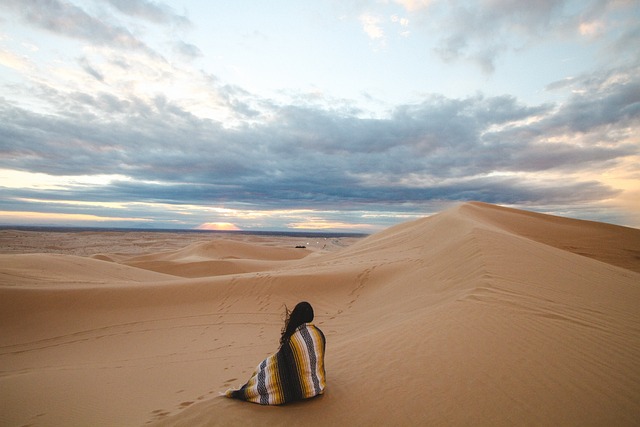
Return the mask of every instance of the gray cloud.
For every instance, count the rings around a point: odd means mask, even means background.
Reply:
[[[232,185],[185,183],[163,184],[123,181],[117,181],[105,186],[97,187],[86,186],[69,190],[50,190],[20,189],[4,190],[5,199],[0,205],[7,210],[29,210],[40,204],[28,200],[49,200],[53,207],[56,201],[79,200],[85,202],[147,202],[151,203],[215,205],[223,202],[226,207],[262,209],[339,209],[343,211],[365,210],[372,211],[387,209],[411,212],[433,201],[447,200],[451,201],[482,200],[490,203],[513,204],[539,204],[544,205],[561,203],[565,205],[595,201],[614,196],[618,192],[600,183],[590,181],[558,183],[529,182],[520,178],[509,178],[489,177],[463,180],[420,188],[375,186],[368,187],[327,185],[325,189],[318,189],[316,180],[309,180],[294,187],[292,183],[254,182],[249,185],[238,183]],[[99,214],[103,208],[85,205],[83,213]],[[59,206],[52,212],[64,212],[64,206]]]
[[[561,105],[526,106],[511,96],[489,97],[479,95],[461,100],[432,95],[419,104],[399,106],[385,119],[368,119],[317,107],[289,105],[279,106],[258,100],[254,101],[269,108],[271,120],[227,128],[215,121],[194,116],[162,96],[146,101],[133,97],[123,100],[107,93],[59,93],[48,87],[40,97],[56,107],[57,115],[45,115],[22,109],[6,101],[0,101],[0,167],[56,175],[121,174],[133,179],[96,187],[74,188],[67,191],[1,190],[6,201],[14,197],[45,199],[72,198],[91,201],[138,201],[238,205],[265,208],[379,209],[384,206],[421,206],[434,200],[480,200],[496,203],[574,203],[607,199],[618,193],[615,189],[591,180],[532,180],[523,174],[554,170],[566,172],[598,171],[640,151],[637,145],[623,142],[640,123],[638,79],[617,81],[594,75],[579,81],[590,89],[588,94],[576,95]],[[247,105],[233,100],[249,94],[236,87],[222,87],[229,106],[240,109],[239,115],[248,115]],[[574,143],[575,135],[595,139],[590,143]]]
[[[566,25],[566,17],[562,14],[566,1],[550,0],[530,2],[516,2],[509,0],[498,0],[489,2],[475,2],[457,1],[447,3],[446,17],[440,30],[443,35],[436,51],[445,61],[467,58],[476,61],[485,72],[493,72],[495,59],[498,55],[511,48],[517,48],[543,36],[545,32],[554,31],[556,27]]]
[[[576,91],[566,104],[561,107],[557,113],[544,122],[544,126],[558,132],[564,130],[586,133],[611,125],[616,125],[621,128],[632,125],[637,125],[640,114],[640,79],[633,75],[638,72],[638,66],[600,72],[567,81],[565,85],[571,85]]]
[[[134,17],[143,19],[158,24],[170,24],[184,27],[188,27],[192,25],[190,21],[187,17],[177,14],[169,7],[159,2],[155,2],[146,0],[105,0],[122,13]]]
[[[78,6],[62,0],[34,0],[26,1],[10,0],[2,3],[6,7],[10,7],[26,21],[36,26],[59,35],[88,41],[98,44],[106,44],[135,49],[146,49],[146,46],[125,28],[109,24],[95,18]]]
[[[572,38],[580,33],[580,25],[591,21],[612,19],[619,30],[606,44],[605,54],[609,56],[611,61],[620,62],[621,56],[634,55],[634,47],[640,39],[636,18],[625,18],[617,8],[626,8],[633,17],[633,5],[600,0],[589,0],[580,3],[579,7],[567,0],[520,1],[507,0],[478,1],[455,0],[453,1],[437,1],[421,11],[422,17],[417,17],[426,30],[440,35],[435,51],[444,61],[453,61],[463,59],[473,61],[486,73],[494,72],[496,58],[509,51],[516,51],[536,44],[543,43],[551,37]],[[597,40],[595,35],[591,41]]]
[[[91,65],[86,57],[83,57],[78,60],[79,64],[83,70],[85,70],[87,73],[95,78],[99,81],[104,81],[104,76],[97,70]]]
[[[174,52],[178,54],[179,56],[188,60],[192,60],[203,56],[202,52],[197,46],[185,42],[180,40],[174,42]]]

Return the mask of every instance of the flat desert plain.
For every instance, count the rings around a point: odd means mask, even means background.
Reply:
[[[365,238],[310,239],[297,237],[145,232],[83,232],[55,233],[3,230],[0,236],[0,426],[152,426],[267,425],[506,425],[619,426],[640,424],[640,230],[540,214],[479,203],[464,203],[435,215],[395,226]],[[267,407],[223,398],[220,393],[245,382],[262,359],[277,350],[284,307],[308,300],[316,311],[315,323],[327,338],[327,389],[322,397],[278,407]]]

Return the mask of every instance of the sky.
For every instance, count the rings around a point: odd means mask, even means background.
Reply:
[[[0,0],[0,225],[316,231],[374,232],[395,224],[427,216],[464,201],[480,201],[546,213],[640,228],[640,1],[563,0],[298,0],[294,1],[102,0]]]

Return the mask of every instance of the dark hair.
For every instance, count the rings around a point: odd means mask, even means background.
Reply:
[[[280,341],[280,345],[284,344],[300,325],[311,322],[314,318],[314,314],[312,306],[308,302],[304,301],[297,304],[293,310],[294,311],[289,311],[285,305],[285,322]]]

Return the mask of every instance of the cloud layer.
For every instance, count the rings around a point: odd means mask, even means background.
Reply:
[[[593,178],[593,172],[604,171],[630,156],[637,156],[639,149],[633,133],[640,122],[640,82],[629,81],[575,95],[564,105],[525,106],[510,97],[451,99],[440,96],[429,97],[422,104],[397,106],[387,119],[363,118],[321,108],[305,106],[271,106],[262,113],[270,118],[267,122],[226,128],[214,120],[198,118],[164,98],[122,101],[105,94],[47,92],[50,104],[58,104],[60,113],[54,116],[29,112],[3,100],[0,104],[0,140],[12,142],[2,146],[1,168],[58,175],[125,175],[129,180],[83,189],[74,188],[72,193],[21,189],[10,196],[35,199],[72,197],[90,201],[150,201],[167,203],[222,204],[313,209],[365,209],[402,204],[418,205],[431,200],[479,200],[508,204],[552,204],[603,200],[616,194],[616,190]],[[549,173],[547,179],[534,176],[540,172]]]

